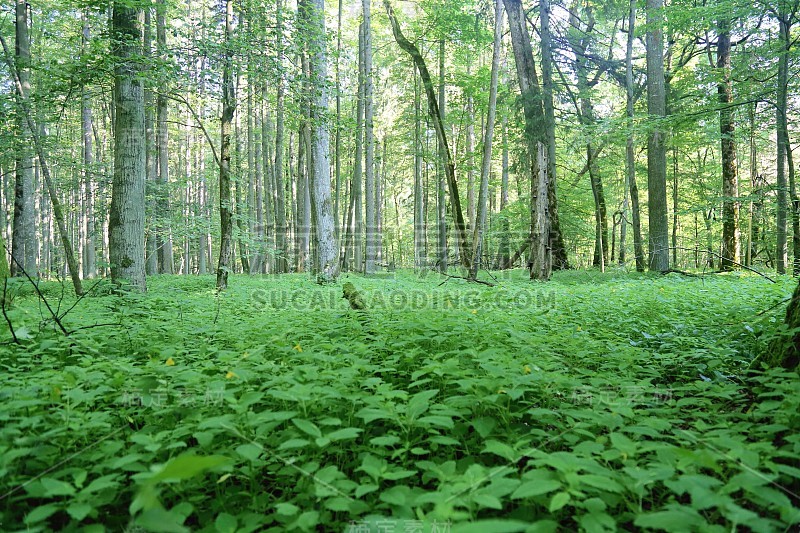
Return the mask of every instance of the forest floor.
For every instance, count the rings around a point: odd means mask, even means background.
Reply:
[[[0,323],[0,531],[94,531],[471,531],[483,533],[522,531],[649,529],[673,531],[786,531],[800,524],[800,385],[797,374],[774,370],[745,377],[748,365],[780,323],[795,280],[780,277],[775,284],[752,274],[645,276],[621,272],[562,272],[545,285],[528,282],[524,271],[496,273],[493,288],[430,274],[392,273],[375,279],[346,274],[337,285],[318,286],[307,276],[260,277],[232,276],[228,292],[216,295],[212,277],[154,277],[146,294],[112,294],[104,281],[77,304],[54,282],[41,283],[42,294],[61,318],[65,336],[29,284],[14,281],[8,316],[19,344],[14,344],[7,322]],[[367,306],[366,311],[351,311],[340,286],[352,281]]]

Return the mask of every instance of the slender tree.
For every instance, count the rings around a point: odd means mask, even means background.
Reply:
[[[377,243],[378,238],[376,192],[375,162],[374,115],[373,92],[372,55],[372,38],[370,4],[371,0],[362,0],[363,14],[363,31],[364,77],[364,111],[365,115],[364,126],[365,138],[364,142],[365,150],[365,160],[364,173],[366,204],[366,245],[365,272],[368,276],[376,272],[376,264],[378,252]]]
[[[481,258],[483,246],[483,239],[486,227],[489,176],[491,168],[493,138],[496,115],[497,94],[503,23],[503,15],[502,0],[495,0],[495,21],[489,98],[486,125],[484,137],[482,167],[477,209],[478,209],[475,225],[473,245],[474,254],[471,266],[470,277],[475,280],[481,264]]]
[[[404,36],[389,0],[384,0],[384,5],[390,21],[395,39],[399,46],[410,55],[419,72],[427,96],[429,113],[439,142],[444,147],[443,158],[446,180],[450,196],[450,202],[459,248],[459,254],[462,266],[469,271],[471,256],[470,246],[462,211],[455,172],[455,167],[447,140],[446,130],[440,112],[431,77],[424,60],[418,48]]]
[[[236,106],[233,78],[232,42],[234,29],[233,16],[233,0],[226,0],[225,7],[225,44],[223,54],[222,101],[222,111],[220,123],[219,180],[219,198],[221,231],[219,257],[216,275],[216,286],[218,290],[225,290],[228,285],[228,276],[231,269],[233,217],[232,215],[233,207],[231,195],[231,178],[230,174],[231,156],[231,128],[234,117]]]
[[[721,264],[722,270],[732,270],[740,261],[740,242],[737,163],[736,156],[735,131],[732,104],[733,100],[731,74],[731,48],[730,21],[723,17],[718,21],[717,63],[720,79],[718,85],[721,144],[723,212],[723,226]]]
[[[649,249],[649,270],[662,271],[669,270],[669,239],[666,186],[666,133],[662,122],[665,116],[666,107],[663,52],[663,43],[664,5],[663,0],[647,0],[646,6],[647,22],[647,31],[646,35],[648,112],[651,120],[647,151],[648,165]]]

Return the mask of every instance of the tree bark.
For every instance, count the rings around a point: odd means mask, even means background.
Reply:
[[[544,281],[549,279],[552,271],[552,250],[549,206],[550,202],[550,192],[547,155],[550,150],[547,146],[546,119],[544,113],[542,95],[538,80],[530,41],[525,22],[525,17],[520,0],[503,0],[507,12],[525,119],[525,136],[530,167],[531,199],[531,237],[529,266],[531,279]]]
[[[276,53],[278,65],[278,75],[276,93],[276,118],[274,163],[275,179],[275,231],[276,253],[276,273],[283,273],[288,272],[288,251],[286,246],[287,224],[284,182],[284,141],[285,127],[284,123],[285,93],[285,79],[283,73],[284,52],[283,37],[283,0],[276,0]]]
[[[311,172],[309,178],[316,230],[316,273],[318,282],[323,283],[335,281],[339,274],[338,247],[337,243],[331,191],[331,182],[329,158],[330,140],[325,120],[328,106],[327,65],[324,0],[303,0],[302,5],[306,11],[305,15],[309,32],[307,39],[310,81],[312,90],[310,112],[311,144]]]
[[[114,105],[115,111],[114,134],[114,170],[109,220],[109,251],[111,267],[111,278],[115,281],[128,280],[133,287],[142,291],[146,291],[144,242],[146,158],[144,99],[140,60],[142,54],[141,41],[141,9],[125,7],[123,3],[114,3],[112,24],[115,60],[114,77]]]
[[[634,117],[634,88],[632,54],[635,34],[636,8],[636,0],[630,0],[629,17],[626,52],[626,108],[628,132],[626,142],[626,174],[627,186],[630,191],[631,203],[631,219],[633,230],[635,264],[637,272],[643,272],[645,268],[645,260],[641,227],[639,198],[636,180],[635,160]]]
[[[12,229],[12,261],[10,267],[12,276],[21,275],[20,267],[30,276],[37,277],[35,237],[35,227],[33,161],[28,143],[32,133],[23,114],[19,112],[17,122],[19,134],[15,144],[15,191],[14,214]],[[16,0],[15,65],[20,87],[17,91],[18,105],[22,107],[21,102],[29,98],[31,88],[30,83],[30,40],[28,24],[28,3],[24,0]]]
[[[363,12],[363,25],[364,83],[364,105],[365,119],[364,123],[365,137],[365,165],[364,169],[366,204],[366,249],[365,274],[370,275],[376,273],[377,249],[377,214],[375,168],[375,144],[373,126],[373,88],[372,65],[372,49],[370,0],[363,0],[362,4]]]
[[[416,71],[414,71],[414,102],[415,124],[414,147],[414,249],[415,253],[414,260],[415,269],[419,272],[426,267],[427,259],[425,253],[425,224],[423,200],[423,186],[422,179],[423,151],[421,132],[421,91]]]
[[[786,273],[787,254],[787,217],[788,213],[786,165],[787,152],[789,147],[789,142],[787,132],[787,112],[789,59],[790,27],[788,23],[788,13],[783,10],[778,13],[779,35],[781,45],[780,54],[778,58],[777,100],[776,104],[777,144],[777,177],[776,181],[777,197],[776,220],[776,267],[777,273],[782,274]]]
[[[223,65],[222,94],[222,111],[220,123],[219,182],[220,227],[221,231],[219,257],[216,275],[216,284],[217,290],[225,290],[228,285],[228,277],[231,270],[232,244],[232,231],[233,227],[230,168],[231,158],[231,129],[236,107],[233,80],[233,72],[231,42],[233,35],[233,0],[226,0],[225,9],[225,43]]]
[[[568,257],[562,231],[561,231],[556,188],[557,180],[555,121],[555,110],[553,94],[553,75],[552,40],[549,21],[551,8],[549,0],[545,0],[540,6],[542,17],[541,41],[542,57],[542,100],[545,124],[545,131],[547,143],[548,165],[548,202],[550,233],[549,245],[552,249],[551,251],[553,266],[556,270],[564,270],[569,269]]]
[[[158,255],[156,239],[157,227],[157,209],[155,197],[157,189],[157,173],[156,146],[154,134],[154,112],[152,82],[148,80],[144,90],[145,133],[146,203],[146,230],[145,251],[146,255],[145,270],[147,276],[152,276],[158,273]],[[149,5],[144,10],[143,54],[146,61],[152,62],[152,22],[151,9]]]
[[[665,85],[663,55],[663,44],[664,4],[663,0],[647,0],[646,8],[648,29],[646,34],[648,113],[652,121],[648,141],[647,155],[648,159],[648,186],[649,232],[648,246],[649,256],[648,264],[650,270],[663,272],[669,270],[669,237],[666,188],[666,133],[661,122],[666,115]]]
[[[738,188],[735,136],[735,130],[731,105],[733,101],[731,73],[731,52],[730,21],[723,18],[718,21],[717,65],[721,80],[718,85],[721,144],[722,171],[723,227],[721,262],[721,270],[733,270],[740,262],[740,246]]]
[[[84,209],[84,216],[85,224],[84,228],[83,275],[84,279],[89,279],[95,277],[97,273],[96,265],[97,261],[95,247],[94,196],[93,191],[93,157],[92,134],[92,118],[91,99],[85,84],[81,91],[81,121],[83,148]],[[84,13],[82,44],[84,52],[90,37],[90,29],[87,18]]]

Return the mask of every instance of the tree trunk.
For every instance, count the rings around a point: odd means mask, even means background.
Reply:
[[[230,145],[231,141],[231,127],[235,112],[236,104],[233,81],[233,72],[231,42],[233,35],[233,0],[226,0],[225,25],[225,41],[222,86],[222,111],[220,124],[219,181],[220,217],[220,227],[221,231],[219,256],[216,279],[216,286],[218,290],[225,290],[228,285],[228,277],[231,270],[233,218],[232,214],[231,183],[230,171],[231,155]]]
[[[717,67],[720,71],[721,79],[718,85],[721,144],[722,170],[723,224],[721,270],[732,270],[740,261],[740,251],[738,187],[735,136],[735,130],[731,105],[733,101],[731,75],[731,58],[730,21],[723,18],[718,23]]]
[[[780,330],[778,335],[773,338],[766,351],[758,356],[753,363],[753,367],[764,365],[768,367],[782,367],[786,369],[796,369],[800,363],[800,282],[794,291],[787,309],[784,321],[785,327]]]
[[[471,264],[470,279],[476,279],[481,263],[481,258],[483,247],[483,238],[486,227],[489,177],[491,168],[493,137],[496,114],[497,91],[503,23],[503,15],[502,0],[495,0],[495,18],[494,37],[489,100],[484,142],[480,184],[473,244],[474,255]]]
[[[174,274],[174,263],[171,224],[171,210],[169,196],[169,153],[168,120],[168,100],[162,90],[158,95],[156,100],[157,112],[157,149],[158,165],[157,212],[156,219],[157,223],[156,234],[158,253],[159,272],[166,274]],[[163,60],[167,58],[166,27],[165,21],[167,5],[165,0],[158,0],[156,7],[157,44],[159,55]]]
[[[158,255],[156,239],[157,225],[157,209],[155,198],[157,187],[156,151],[154,133],[153,92],[150,87],[152,83],[148,82],[144,90],[145,134],[146,202],[146,235],[145,246],[146,256],[145,271],[147,276],[152,276],[158,273]],[[144,9],[144,44],[143,53],[146,61],[152,61],[152,35],[151,10],[149,6]]]
[[[648,161],[648,187],[649,233],[648,245],[649,257],[649,269],[663,272],[669,270],[669,237],[666,186],[666,134],[661,123],[654,122],[650,128],[647,151]],[[666,108],[663,48],[664,0],[647,0],[646,8],[648,29],[646,34],[648,113],[655,122],[666,116]]]
[[[20,266],[29,276],[37,277],[35,238],[35,228],[33,162],[29,146],[31,131],[23,113],[19,113],[17,121],[18,136],[15,145],[16,158],[14,215],[12,229],[12,261],[10,267],[12,275],[21,275]],[[16,0],[16,14],[15,67],[21,89],[18,88],[19,107],[22,108],[21,101],[29,99],[30,89],[30,40],[28,24],[28,3],[23,0]]]
[[[443,162],[445,158],[445,150],[443,144],[439,138],[438,147],[439,159],[440,163],[437,173],[437,220],[438,238],[437,243],[438,247],[437,264],[439,272],[443,273],[447,273],[448,268],[449,256],[447,244],[447,234],[445,176],[446,168]],[[445,45],[444,40],[439,40],[439,76],[438,101],[440,116],[444,129],[446,122],[446,102],[445,79]]]
[[[316,229],[316,273],[318,282],[323,283],[335,281],[339,274],[338,247],[336,240],[335,222],[331,194],[331,182],[329,158],[330,141],[325,119],[328,107],[326,38],[325,29],[324,0],[303,0],[302,4],[305,11],[305,18],[309,25],[307,41],[309,60],[309,76],[312,90],[310,112],[311,144],[310,154],[312,163],[309,179]]]
[[[423,185],[422,180],[423,150],[421,134],[421,91],[416,71],[413,71],[414,79],[414,102],[415,124],[414,149],[414,249],[415,253],[414,260],[415,269],[419,272],[426,267],[427,259],[425,253],[425,224],[423,200]]]
[[[144,99],[140,60],[142,54],[141,41],[141,9],[127,8],[121,3],[115,3],[113,10],[114,53],[116,60],[114,76],[115,85],[114,94],[115,121],[114,126],[114,170],[109,220],[109,250],[112,281],[127,279],[135,289],[146,291],[144,238],[146,159]]]
[[[541,91],[538,80],[529,36],[525,22],[525,17],[520,0],[503,0],[507,12],[521,95],[525,118],[525,137],[530,167],[531,197],[531,239],[529,264],[531,279],[549,280],[552,269],[552,246],[550,240],[550,193],[547,156],[549,149],[547,145],[546,124]]]
[[[542,54],[542,102],[544,115],[548,160],[548,202],[550,233],[549,245],[551,249],[553,267],[557,270],[564,270],[569,269],[568,257],[560,225],[556,188],[557,184],[556,148],[555,125],[555,112],[553,98],[553,86],[552,75],[553,65],[551,35],[549,23],[551,9],[549,0],[544,0],[541,4],[540,8],[543,13],[541,42]]]
[[[451,207],[459,248],[462,266],[468,270],[471,257],[470,246],[462,211],[455,172],[455,167],[447,140],[444,124],[435,95],[431,78],[423,57],[416,46],[404,37],[389,0],[384,0],[384,4],[391,23],[394,36],[399,46],[411,56],[417,68],[426,91],[429,105],[429,112],[439,141],[443,147],[445,174],[450,196]]]
[[[284,134],[285,80],[283,74],[283,0],[276,0],[276,51],[278,66],[278,74],[276,94],[276,118],[274,163],[275,179],[275,214],[276,272],[281,273],[288,272],[288,251],[286,246],[287,224],[284,183]]]
[[[786,160],[789,143],[787,132],[787,103],[789,60],[790,27],[787,20],[788,14],[782,10],[779,14],[779,36],[781,45],[780,54],[778,58],[777,100],[776,107],[777,141],[777,174],[776,187],[777,191],[776,232],[776,269],[779,274],[786,274],[787,252],[787,193]]]
[[[636,0],[630,0],[629,17],[626,52],[626,94],[627,126],[628,132],[626,142],[626,174],[627,186],[630,191],[631,203],[631,220],[633,228],[634,254],[637,272],[643,272],[645,268],[645,260],[641,228],[639,199],[635,168],[634,135],[634,86],[632,62],[632,56],[636,15]]]
[[[376,272],[377,250],[377,216],[375,166],[375,143],[373,129],[373,91],[371,21],[370,14],[370,0],[363,0],[362,5],[363,9],[364,61],[364,103],[365,121],[364,125],[365,133],[365,165],[364,169],[366,202],[366,252],[365,273],[370,276]]]
[[[81,120],[83,147],[84,208],[85,232],[83,256],[83,276],[85,280],[95,277],[97,273],[96,265],[97,261],[95,247],[94,198],[93,191],[93,157],[92,134],[92,117],[91,100],[87,88],[83,85],[81,95]],[[90,37],[90,29],[85,14],[82,35],[82,44],[84,52]]]

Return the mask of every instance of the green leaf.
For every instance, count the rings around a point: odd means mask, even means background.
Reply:
[[[73,503],[68,506],[66,510],[69,515],[74,519],[79,522],[83,520],[93,510],[93,506],[87,503]]]
[[[501,457],[509,461],[515,461],[518,454],[511,446],[502,442],[495,440],[490,440],[486,442],[482,453],[492,453]]]
[[[571,497],[568,492],[559,492],[553,496],[549,505],[549,510],[551,513],[557,511],[561,509],[570,501]]]
[[[669,531],[682,531],[698,527],[705,523],[698,513],[692,509],[686,508],[679,508],[638,515],[633,524],[639,527],[647,527]]]
[[[523,482],[511,495],[511,499],[523,499],[541,495],[561,488],[561,482],[554,480],[545,480],[536,480]]]
[[[53,504],[47,504],[36,508],[25,516],[25,523],[29,525],[38,523],[48,518],[61,509],[59,505]]]
[[[517,520],[489,519],[484,520],[479,520],[467,523],[461,523],[453,525],[452,530],[453,533],[513,533],[527,530],[528,524]]]
[[[236,452],[241,456],[246,459],[252,462],[257,460],[261,454],[263,450],[261,446],[251,443],[241,445],[236,448]]]
[[[222,533],[233,533],[237,530],[238,522],[236,517],[227,513],[223,512],[218,514],[216,518],[214,523],[216,531]]]
[[[293,418],[292,423],[305,433],[313,437],[317,438],[322,436],[321,430],[313,423],[307,420],[303,419]]]
[[[75,488],[70,484],[63,481],[51,478],[41,478],[40,481],[45,490],[44,496],[50,497],[54,496],[75,495]]]
[[[170,460],[161,470],[147,480],[148,483],[153,484],[163,481],[168,482],[188,479],[198,475],[208,470],[220,467],[231,463],[231,459],[227,457],[215,455],[207,456],[200,456],[187,452]]]
[[[356,438],[364,430],[360,428],[349,427],[340,429],[326,435],[326,437],[332,441],[346,440]]]
[[[277,513],[281,515],[288,516],[293,516],[299,512],[300,508],[295,505],[291,503],[282,502],[275,504],[275,508]]]

